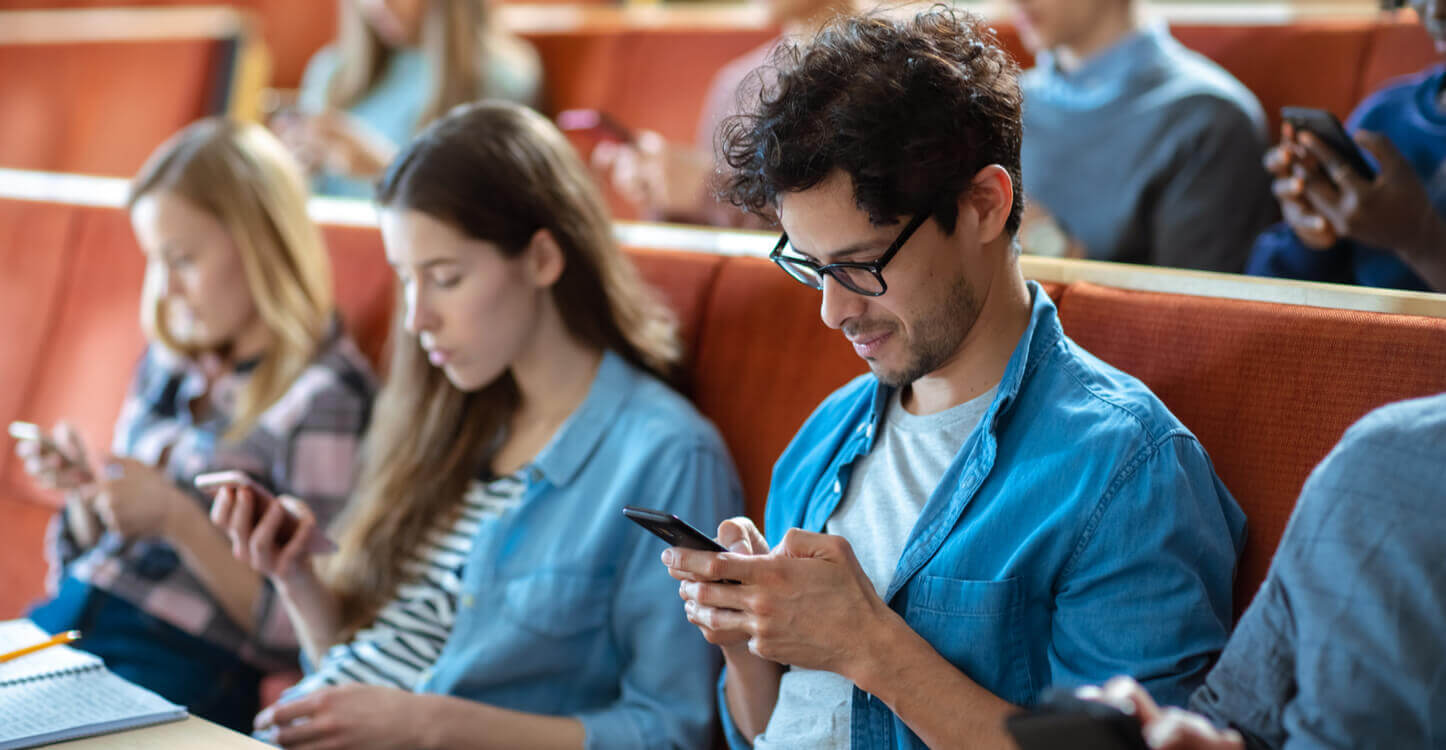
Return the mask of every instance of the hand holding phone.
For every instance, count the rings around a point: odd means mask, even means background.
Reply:
[[[1376,170],[1368,161],[1361,149],[1349,135],[1335,115],[1326,110],[1300,107],[1283,107],[1281,111],[1282,120],[1297,131],[1305,131],[1311,133],[1340,158],[1352,171],[1365,180],[1373,180],[1376,175]]]
[[[95,482],[94,472],[90,468],[83,444],[73,429],[64,424],[57,428],[55,437],[48,435],[36,424],[23,421],[12,421],[8,427],[8,434],[17,441],[16,453],[24,462],[26,471],[48,488],[64,490],[77,489]]]
[[[1005,728],[1022,750],[1054,750],[1058,748],[1071,748],[1075,750],[1150,750],[1143,736],[1140,718],[1105,704],[1078,698],[1065,691],[1051,691],[1042,703],[1024,713],[1013,715],[1006,719]]]
[[[243,502],[238,494],[233,494],[229,506],[217,501],[212,508],[212,521],[227,531],[238,551],[249,547],[252,534],[274,506],[282,515],[282,519],[274,534],[273,545],[277,554],[290,544],[303,524],[303,519],[262,485],[243,471],[222,471],[198,475],[194,481],[195,487],[213,497],[224,488],[235,490],[246,489],[250,496],[250,512],[246,524],[237,524],[235,514],[242,509],[234,506]],[[312,555],[327,554],[336,551],[336,545],[312,522],[306,541],[305,552]]]

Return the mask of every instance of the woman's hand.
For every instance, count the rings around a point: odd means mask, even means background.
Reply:
[[[177,487],[170,478],[155,468],[131,458],[110,456],[97,483],[92,507],[107,529],[125,538],[156,537],[172,539],[178,515],[193,501]]]
[[[15,452],[22,461],[25,469],[40,485],[49,489],[64,491],[79,490],[93,483],[95,478],[91,468],[83,438],[69,423],[62,421],[52,431],[50,435],[39,440],[17,440]]]
[[[373,130],[358,118],[340,110],[327,110],[317,114],[309,115],[299,113],[274,119],[273,127],[278,137],[293,153],[302,164],[312,171],[324,171],[359,179],[371,179],[379,175],[396,155],[397,147],[384,136]]]
[[[1081,698],[1103,702],[1140,718],[1144,740],[1155,750],[1244,750],[1243,738],[1237,731],[1216,729],[1205,717],[1174,707],[1160,708],[1138,682],[1128,677],[1116,677],[1101,687],[1087,686],[1079,689],[1076,694]]]
[[[252,521],[256,518],[256,504],[266,502],[249,488],[242,486],[223,486],[216,494],[210,513],[211,522],[224,531],[231,540],[233,556],[282,585],[312,575],[308,542],[317,524],[315,517],[305,503],[288,496],[281,496],[277,502],[268,503],[253,527]],[[283,539],[281,533],[284,525],[291,526],[289,538]],[[288,515],[295,520],[288,524]]]
[[[425,712],[422,703],[427,697],[394,688],[371,685],[351,684],[326,688],[294,700],[276,704],[262,711],[256,718],[254,724],[257,731],[274,730],[276,743],[289,750],[367,749],[372,750],[413,750],[417,745]]]

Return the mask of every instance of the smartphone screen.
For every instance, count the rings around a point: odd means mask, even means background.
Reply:
[[[673,546],[706,551],[723,552],[727,550],[705,534],[674,515],[655,510],[626,505],[623,509],[624,515]]]

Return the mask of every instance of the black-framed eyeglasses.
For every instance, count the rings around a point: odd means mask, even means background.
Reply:
[[[827,274],[846,289],[865,296],[881,296],[888,290],[881,271],[899,251],[912,235],[930,216],[929,211],[917,215],[905,226],[895,240],[879,258],[870,262],[840,262],[821,265],[808,259],[792,255],[785,255],[783,251],[789,244],[787,233],[782,234],[769,258],[791,277],[810,288],[821,290],[823,286],[823,275]]]

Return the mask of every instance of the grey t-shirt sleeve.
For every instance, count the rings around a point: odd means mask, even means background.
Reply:
[[[1263,589],[1244,616],[1221,659],[1190,705],[1220,724],[1235,726],[1273,748],[1440,747],[1446,739],[1446,620],[1446,494],[1446,398],[1445,394],[1379,409],[1354,426],[1307,481]]]

